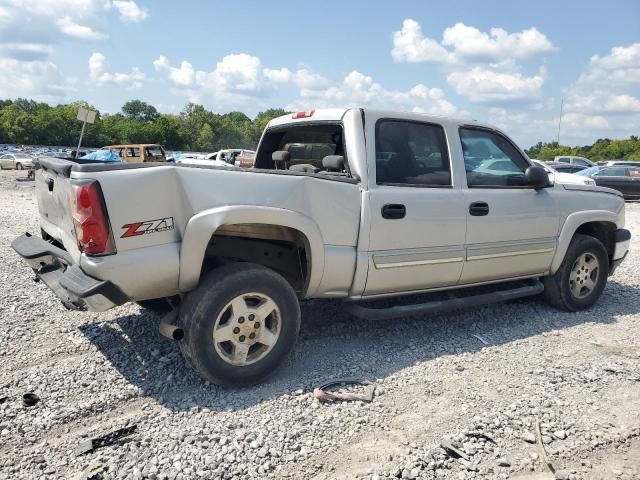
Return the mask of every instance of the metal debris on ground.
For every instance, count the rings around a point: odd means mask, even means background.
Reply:
[[[456,458],[463,458],[464,460],[471,461],[470,457],[464,452],[454,446],[451,441],[447,439],[443,439],[440,443],[440,447],[442,447],[451,457]]]
[[[541,453],[541,457],[544,462],[546,466],[552,474],[555,473],[555,469],[552,463],[548,457],[547,453],[542,440],[542,436],[540,426],[539,418],[536,415],[535,420],[535,427],[537,439],[538,446]]]
[[[22,402],[25,407],[31,407],[36,405],[40,400],[40,398],[34,393],[30,392],[23,394],[23,397]]]
[[[102,480],[103,477],[102,474],[104,472],[104,468],[102,464],[98,463],[92,463],[84,470],[80,474],[75,480]]]
[[[480,438],[484,439],[490,442],[490,443],[497,444],[497,443],[493,438],[486,434],[481,432],[469,432],[465,434],[467,437]]]
[[[481,336],[476,334],[472,334],[470,335],[474,337],[477,339],[484,345],[490,345],[488,344],[490,343]]]
[[[114,444],[122,439],[135,433],[138,425],[133,425],[119,429],[105,435],[84,441],[77,446],[74,450],[74,453],[78,456],[91,452],[100,448]]]
[[[338,379],[316,387],[313,392],[315,398],[322,401],[357,401],[372,402],[375,390],[375,386],[371,382],[355,379]],[[339,386],[345,386],[348,385],[364,385],[366,388],[364,393],[342,392],[333,392],[325,391],[329,388]]]

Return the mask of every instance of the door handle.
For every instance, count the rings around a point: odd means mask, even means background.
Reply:
[[[489,211],[489,205],[485,202],[474,202],[469,205],[469,211],[470,215],[475,216],[484,216],[488,215]]]
[[[406,209],[404,205],[400,204],[387,204],[382,207],[381,212],[383,219],[401,219],[405,217],[406,213]]]

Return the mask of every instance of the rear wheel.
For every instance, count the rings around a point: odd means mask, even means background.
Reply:
[[[576,234],[571,242],[560,267],[554,275],[542,279],[545,287],[544,295],[547,302],[558,308],[570,311],[577,311],[589,308],[598,300],[606,284],[609,267],[608,255],[604,246],[598,239],[586,235]]]
[[[233,385],[256,383],[272,373],[282,362],[294,346],[300,327],[300,311],[297,298],[291,286],[282,276],[263,266],[249,263],[234,263],[219,267],[206,276],[199,286],[188,295],[180,310],[180,323],[185,331],[185,337],[180,344],[184,354],[202,376],[213,383]]]

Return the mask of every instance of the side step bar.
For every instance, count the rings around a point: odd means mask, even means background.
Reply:
[[[528,285],[494,292],[427,302],[418,304],[396,306],[387,308],[373,308],[365,307],[360,304],[351,304],[347,306],[347,311],[357,317],[369,320],[381,320],[425,314],[441,313],[454,310],[480,306],[488,304],[504,302],[520,298],[538,295],[544,291],[544,285],[537,280]]]

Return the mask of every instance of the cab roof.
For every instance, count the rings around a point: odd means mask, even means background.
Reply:
[[[496,129],[495,126],[477,121],[422,113],[366,108],[335,108],[311,110],[303,112],[292,112],[273,119],[269,122],[268,127],[315,122],[332,121],[341,121],[345,114],[352,109],[363,110],[365,114],[371,114],[375,116],[381,117],[404,118],[442,124],[446,123],[460,126],[467,125],[481,126],[487,128]]]

